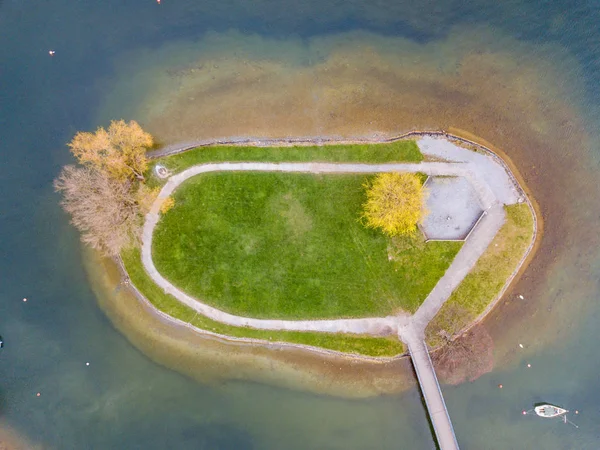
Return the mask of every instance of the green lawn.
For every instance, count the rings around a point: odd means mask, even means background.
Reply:
[[[515,269],[531,243],[533,235],[533,216],[527,204],[505,206],[507,220],[493,240],[472,271],[468,274],[427,327],[426,332],[427,341],[430,346],[435,347],[443,343],[444,339],[441,334],[445,333],[452,336],[478,317],[499,293],[508,278]]]
[[[396,162],[421,162],[424,158],[414,140],[403,140],[398,142],[379,144],[328,145],[320,146],[271,147],[233,146],[215,146],[199,147],[176,155],[160,158],[154,162],[167,166],[173,174],[194,165],[210,162],[269,161],[267,162],[352,162],[373,163]],[[150,170],[148,176],[148,184],[156,185],[161,183]]]
[[[396,337],[378,338],[367,336],[338,334],[258,330],[245,327],[234,327],[217,322],[197,313],[160,289],[147,274],[142,266],[139,249],[132,249],[122,253],[122,259],[132,282],[155,307],[171,316],[193,325],[198,328],[229,336],[258,339],[273,342],[286,342],[313,346],[353,354],[357,354],[378,357],[387,357],[399,355],[405,352],[404,346]]]
[[[461,242],[432,242],[425,244],[421,238],[390,240],[377,231],[366,229],[359,221],[361,206],[365,199],[364,189],[365,175],[313,175],[307,174],[230,172],[199,175],[187,181],[174,192],[176,206],[162,217],[154,233],[153,258],[158,270],[175,285],[205,302],[233,314],[261,318],[305,319],[352,317],[383,316],[402,310],[414,313],[460,250]]]
[[[307,318],[385,315],[399,308],[414,312],[461,247],[459,243],[425,243],[421,239],[388,239],[358,224],[359,209],[364,199],[361,186],[365,178],[358,175],[300,175],[294,174],[223,173],[203,175],[190,180],[176,191],[177,205],[162,220],[155,235],[154,259],[161,272],[194,295],[225,310],[260,317]],[[439,332],[444,330],[452,335],[479,315],[497,294],[529,245],[532,235],[532,216],[526,205],[507,207],[508,220],[478,263],[427,328],[428,343],[435,346],[442,342]],[[160,310],[199,328],[225,335],[314,346],[349,353],[373,356],[392,356],[404,353],[404,345],[394,337],[384,338],[340,334],[269,331],[224,325],[198,314],[158,288],[145,272],[141,263],[139,249],[130,249],[121,255],[134,285]],[[193,165],[209,162],[232,161],[415,162],[424,160],[414,141],[402,141],[390,144],[260,148],[256,147],[218,146],[201,147],[176,155],[155,160],[175,173]],[[155,186],[162,184],[148,169],[148,185]]]

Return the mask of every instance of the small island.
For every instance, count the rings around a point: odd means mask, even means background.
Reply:
[[[474,142],[441,132],[410,133],[387,142],[339,142],[277,141],[187,144],[151,150],[154,141],[134,123],[119,122],[120,129],[78,134],[70,146],[84,168],[66,168],[57,181],[57,189],[66,193],[63,204],[83,233],[84,241],[120,261],[124,278],[139,298],[173,321],[220,338],[268,346],[295,346],[347,357],[384,361],[403,355],[410,339],[424,337],[430,348],[442,348],[483,318],[493,307],[524,262],[536,238],[536,219],[533,207],[505,162],[490,150]],[[364,212],[370,190],[384,174],[407,178],[424,197],[417,228],[402,233],[384,232],[369,224]],[[120,185],[134,201],[130,212],[111,210],[110,214],[119,216],[110,236],[103,236],[81,217],[81,207],[68,191],[75,170],[86,170]],[[112,136],[131,128],[137,139],[114,149],[95,159],[93,149],[107,146]],[[123,234],[114,231],[125,223],[129,227]]]

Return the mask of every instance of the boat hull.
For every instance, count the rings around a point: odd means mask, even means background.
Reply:
[[[568,410],[549,404],[544,404],[535,406],[534,410],[537,415],[541,417],[550,418],[562,416],[568,412]]]

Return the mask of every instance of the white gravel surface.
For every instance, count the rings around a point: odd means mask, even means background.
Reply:
[[[473,172],[477,178],[481,179],[492,190],[495,198],[500,202],[507,205],[516,203],[520,196],[519,191],[509,175],[501,164],[490,156],[460,147],[444,138],[432,137],[423,137],[417,140],[417,144],[419,148],[424,155],[443,159],[450,162],[458,162],[465,163],[473,167]]]
[[[443,240],[461,240],[465,239],[483,212],[477,193],[465,177],[430,177],[427,181],[426,186],[428,193],[426,204],[427,214],[424,219],[421,228],[428,239]]]

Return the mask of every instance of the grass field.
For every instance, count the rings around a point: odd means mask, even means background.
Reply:
[[[366,229],[359,221],[361,206],[365,199],[363,185],[368,175],[312,175],[308,174],[227,172],[206,174],[189,179],[175,191],[175,207],[162,217],[154,233],[153,258],[157,269],[175,285],[206,303],[233,314],[259,318],[305,319],[384,316],[403,310],[414,313],[450,264],[462,244],[455,242],[423,242],[422,238],[389,239],[377,231]]]
[[[434,348],[443,343],[445,339],[440,335],[445,333],[452,336],[478,317],[496,297],[509,277],[515,269],[530,245],[533,234],[533,217],[528,205],[524,204],[506,206],[507,220],[493,240],[472,271],[468,274],[427,327],[426,332],[427,343]]]
[[[273,162],[357,162],[368,163],[401,162],[421,162],[424,158],[414,140],[403,140],[398,142],[379,144],[328,145],[320,146],[271,147],[235,146],[215,146],[199,147],[176,155],[160,158],[156,162],[165,165],[172,173],[176,173],[194,165],[210,162],[266,161]],[[150,170],[148,176],[148,184],[153,185],[162,184]]]
[[[382,338],[367,336],[323,333],[276,331],[268,331],[242,327],[234,327],[217,322],[197,313],[190,308],[180,303],[177,299],[161,290],[146,273],[142,266],[139,249],[132,249],[122,253],[122,259],[132,282],[156,308],[171,316],[190,324],[198,328],[228,336],[263,340],[271,342],[285,342],[313,346],[346,353],[380,357],[387,357],[399,355],[405,352],[404,345],[396,337]]]

